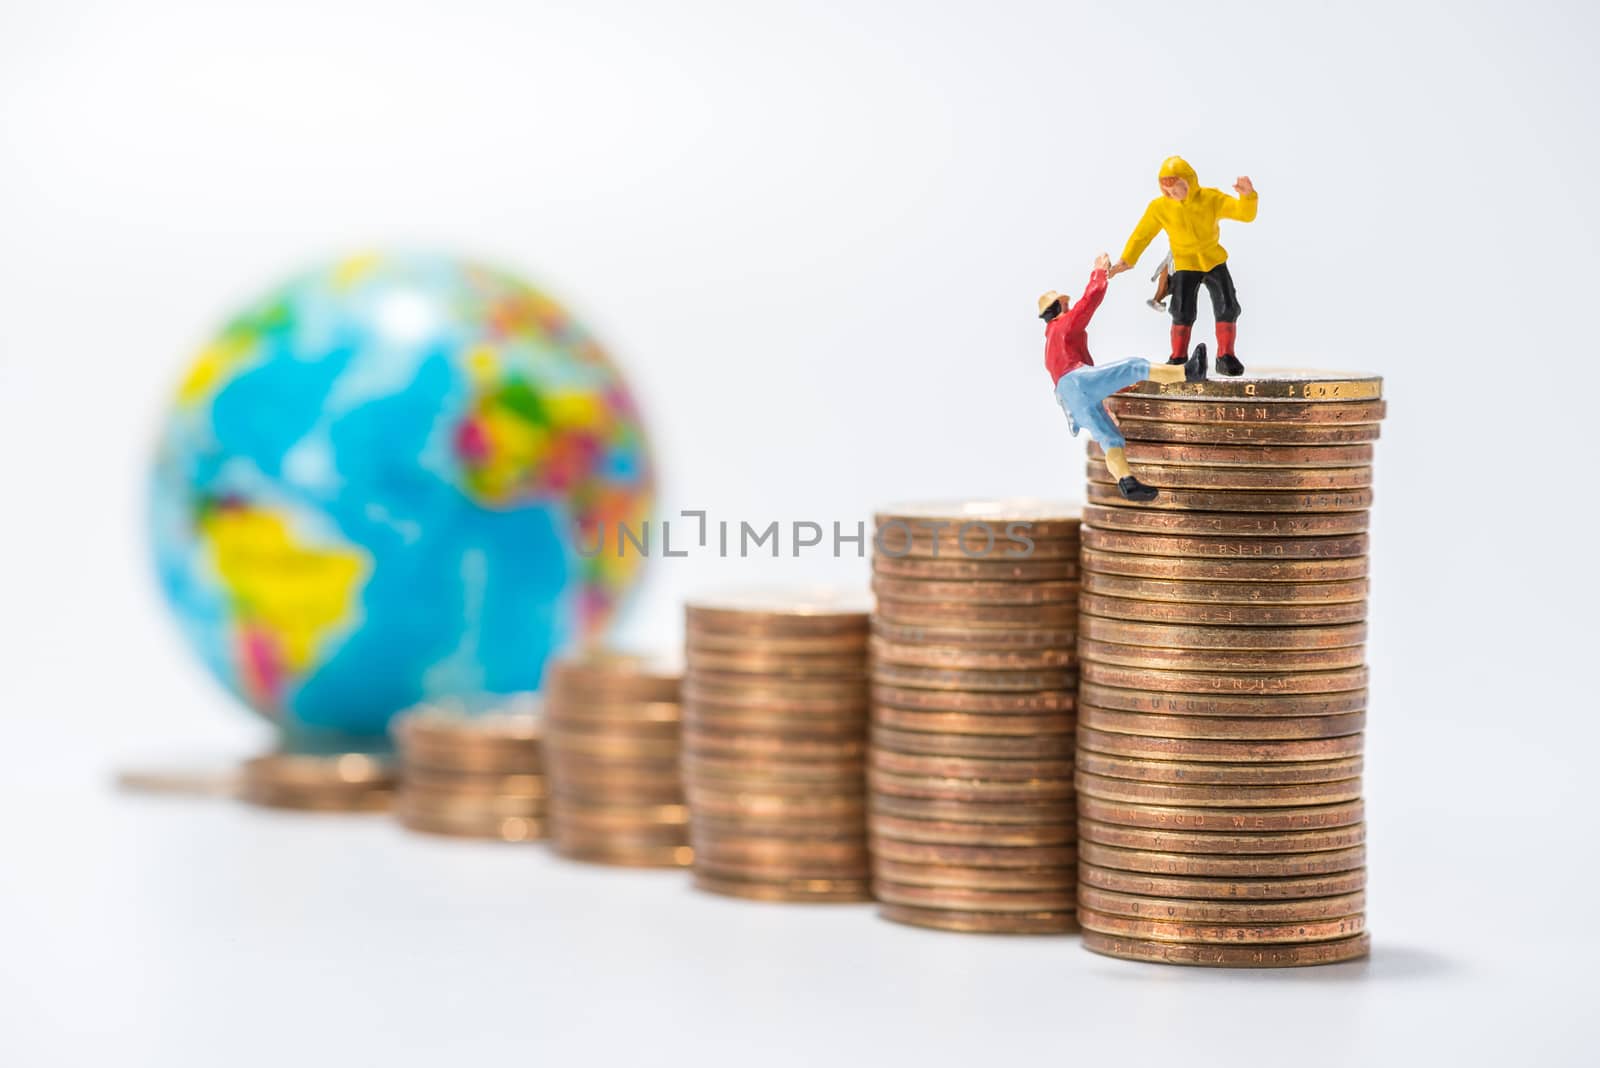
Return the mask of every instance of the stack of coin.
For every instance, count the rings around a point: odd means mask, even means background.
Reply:
[[[759,900],[820,902],[870,900],[869,865],[865,819],[865,759],[867,720],[867,599],[859,594],[754,592],[694,600],[687,607],[687,670],[684,683],[684,777],[690,809],[695,885],[709,891]]]
[[[588,652],[552,663],[547,680],[547,765],[552,789],[551,836],[556,851],[573,860],[637,867],[677,867],[689,864],[688,819],[680,772],[680,670],[645,658],[617,653]]]
[[[878,514],[872,577],[877,606],[872,619],[871,823],[875,892],[885,919],[953,931],[1008,933],[1062,933],[1077,930],[1075,813],[1073,776],[1080,505],[1021,500],[899,506]]]
[[[1123,501],[1098,449],[1091,448],[1083,559],[1078,770],[1080,817],[1080,915],[1088,948],[1109,955],[1147,961],[1241,967],[1305,965],[1353,959],[1367,954],[1362,766],[1367,677],[1364,654],[1372,445],[1384,412],[1379,378],[1269,371],[1243,378],[1167,387],[1147,386],[1111,399],[1136,476],[1160,490],[1158,500],[1139,505]]]
[[[238,797],[250,803],[267,807],[321,811],[382,811],[390,808],[395,796],[395,776],[391,762],[381,757],[365,753],[317,754],[272,753],[248,760],[242,766],[238,784]]]
[[[517,841],[535,840],[545,837],[547,788],[544,775],[540,721],[530,701],[472,716],[459,708],[425,707],[398,718],[393,731],[400,757],[401,787],[395,808],[398,818],[409,829],[447,835]]]

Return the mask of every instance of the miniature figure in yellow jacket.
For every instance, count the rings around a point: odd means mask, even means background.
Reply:
[[[1161,195],[1150,202],[1109,276],[1131,268],[1158,233],[1165,232],[1171,245],[1173,264],[1170,280],[1171,348],[1170,363],[1183,364],[1196,315],[1199,288],[1204,285],[1210,296],[1215,317],[1218,347],[1217,368],[1223,374],[1240,375],[1244,369],[1234,351],[1239,305],[1227,264],[1227,252],[1219,242],[1219,221],[1226,218],[1250,223],[1256,216],[1258,197],[1249,177],[1238,177],[1234,186],[1237,198],[1214,188],[1201,187],[1193,168],[1179,156],[1164,160],[1158,176]]]

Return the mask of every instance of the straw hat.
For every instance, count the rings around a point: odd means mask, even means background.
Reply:
[[[1041,317],[1057,300],[1062,300],[1061,296],[1057,292],[1052,290],[1045,293],[1038,298],[1038,313]],[[1065,306],[1065,301],[1063,300],[1063,309]]]

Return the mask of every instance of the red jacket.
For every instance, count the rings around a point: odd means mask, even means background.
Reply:
[[[1058,383],[1063,376],[1081,367],[1093,366],[1094,362],[1088,348],[1086,329],[1091,318],[1103,299],[1107,288],[1107,276],[1103,270],[1096,269],[1092,273],[1087,287],[1082,296],[1065,311],[1046,325],[1046,342],[1045,363],[1054,383]]]

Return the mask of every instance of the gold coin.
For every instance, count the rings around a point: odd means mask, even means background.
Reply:
[[[897,623],[878,616],[872,620],[872,634],[880,640],[905,645],[914,645],[1035,654],[1041,650],[1057,653],[1064,651],[1070,653],[1075,645],[1077,633],[1077,619],[1053,627],[1031,626],[1000,627],[994,626],[970,627],[959,624],[929,625]]]
[[[1206,672],[1121,666],[1085,660],[1079,669],[1082,682],[1116,688],[1233,696],[1282,696],[1306,694],[1326,694],[1365,689],[1368,682],[1367,668],[1354,666],[1336,670],[1302,671],[1292,673]]]
[[[418,767],[406,767],[402,785],[408,791],[417,791],[425,794],[434,793],[465,797],[545,797],[549,791],[545,774],[487,774],[444,772]]]
[[[1267,537],[1207,537],[1085,528],[1084,547],[1098,551],[1156,556],[1237,560],[1255,560],[1336,559],[1365,555],[1369,547],[1368,535]]]
[[[237,798],[242,788],[243,774],[238,767],[197,768],[123,769],[116,774],[116,785],[119,790],[136,793],[146,793],[184,797]]]
[[[878,726],[900,730],[992,737],[1032,737],[1053,734],[1071,734],[1076,726],[1075,713],[1070,710],[1051,712],[1014,714],[943,712],[901,709],[879,704],[873,711],[873,723]]]
[[[1247,628],[1118,621],[1091,617],[1081,620],[1082,636],[1093,641],[1180,649],[1297,650],[1340,648],[1359,645],[1366,641],[1367,629],[1364,623],[1324,626],[1300,626],[1285,628]]]
[[[991,824],[1007,828],[1038,827],[1062,828],[1072,826],[1077,818],[1077,808],[1072,798],[1040,801],[1006,801],[992,802],[905,796],[877,793],[870,799],[873,816],[887,816],[906,819]]]
[[[1348,962],[1370,955],[1370,935],[1363,933],[1350,938],[1326,942],[1283,945],[1201,945],[1131,939],[1085,931],[1083,938],[1084,947],[1102,955],[1137,961],[1195,966],[1260,968],[1310,966]]]
[[[1137,600],[1086,593],[1080,598],[1080,608],[1085,618],[1095,616],[1128,621],[1234,627],[1325,626],[1365,622],[1367,607],[1365,600],[1325,604],[1259,605],[1222,605]]]
[[[874,682],[883,685],[941,691],[964,691],[984,693],[1029,693],[1041,691],[1071,691],[1077,684],[1077,672],[1072,669],[1022,669],[990,670],[941,668],[898,663],[880,660],[874,664],[872,676]]]
[[[776,657],[788,655],[838,655],[859,653],[865,644],[865,628],[857,627],[838,633],[787,635],[774,635],[705,630],[690,624],[686,629],[686,648],[689,653],[756,653],[765,657]]]
[[[1382,376],[1354,372],[1269,368],[1253,368],[1248,374],[1238,377],[1209,378],[1201,381],[1166,383],[1143,381],[1126,392],[1128,396],[1157,396],[1168,399],[1201,400],[1221,398],[1243,402],[1272,401],[1336,402],[1371,401],[1381,398]]]
[[[1077,805],[1082,818],[1097,822],[1136,827],[1210,833],[1277,833],[1291,831],[1306,831],[1355,825],[1364,820],[1364,802],[1358,801],[1294,808],[1203,808],[1109,801],[1089,796],[1079,796]]]
[[[684,868],[692,865],[694,856],[692,847],[685,845],[631,846],[615,846],[564,842],[557,840],[552,843],[556,853],[566,859],[587,863],[627,868]]]
[[[1086,705],[1078,713],[1082,726],[1095,731],[1177,739],[1207,739],[1229,741],[1245,741],[1323,739],[1359,734],[1365,728],[1366,712],[1360,712],[1305,717],[1287,716],[1235,717],[1197,716],[1166,716],[1105,710]]]
[[[545,758],[547,764],[574,758],[588,758],[601,762],[618,762],[664,760],[675,759],[680,749],[679,740],[674,738],[629,737],[618,732],[604,735],[552,730],[547,743]]]
[[[877,599],[876,617],[895,623],[939,628],[995,626],[1069,628],[1075,623],[1077,611],[1076,593],[1063,603],[1032,605],[1003,605],[948,602],[910,601],[881,596]]]
[[[1248,606],[1324,604],[1365,601],[1370,586],[1366,578],[1333,582],[1289,582],[1285,583],[1175,580],[1123,576],[1095,572],[1084,575],[1083,595],[1095,594],[1145,601]]]
[[[1185,443],[1143,442],[1129,441],[1125,447],[1126,459],[1133,464],[1148,463],[1170,465],[1314,468],[1319,467],[1353,467],[1371,465],[1375,448],[1369,443],[1309,445],[1235,444],[1211,443],[1200,445]],[[1090,441],[1087,446],[1088,457],[1097,460],[1104,459],[1104,449],[1096,442]],[[1085,509],[1084,523],[1095,523],[1089,509]]]
[[[1364,890],[1366,883],[1366,869],[1360,869],[1315,876],[1245,880],[1221,878],[1196,878],[1168,876],[1104,868],[1085,861],[1079,864],[1080,886],[1153,897],[1167,897],[1217,901],[1230,900],[1278,900],[1331,897]]]
[[[1297,513],[1331,512],[1344,513],[1369,509],[1374,496],[1369,488],[1317,491],[1311,490],[1241,491],[1162,486],[1156,500],[1138,503],[1137,507],[1166,511]],[[1114,484],[1091,480],[1086,484],[1086,494],[1091,504],[1125,506],[1129,505]]]
[[[1003,528],[990,528],[977,524],[958,533],[944,532],[937,536],[924,532],[913,532],[909,538],[895,528],[882,528],[883,537],[874,543],[874,572],[883,573],[875,563],[887,559],[906,561],[932,561],[957,560],[988,564],[1004,564],[1024,561],[1041,562],[1076,562],[1079,546],[1079,536],[1047,538],[1030,536],[1020,527],[1008,532]]]
[[[873,875],[876,880],[886,880],[911,886],[942,887],[961,889],[999,891],[1046,891],[1076,889],[1076,865],[1037,869],[1015,868],[992,868],[960,865],[902,863],[876,854],[873,858]]]
[[[895,774],[876,769],[868,769],[868,784],[875,793],[963,802],[999,802],[1065,800],[1075,795],[1071,779],[1011,781],[997,780],[967,780],[923,775]]]
[[[820,589],[751,589],[693,598],[685,606],[687,625],[692,631],[765,635],[784,638],[863,631],[871,602],[863,592]]]
[[[1348,938],[1364,931],[1365,919],[1361,914],[1326,920],[1233,925],[1223,924],[1205,924],[1128,918],[1102,913],[1084,907],[1079,909],[1079,919],[1085,928],[1104,934],[1161,941],[1213,944],[1220,943],[1300,943]]]
[[[1084,773],[1105,777],[1147,782],[1255,786],[1283,786],[1301,783],[1324,783],[1360,777],[1364,761],[1358,756],[1329,760],[1276,763],[1259,763],[1183,762],[1119,757],[1081,750],[1076,757],[1077,765]]]
[[[685,680],[685,695],[691,700],[703,699],[723,704],[744,705],[754,704],[823,703],[849,704],[864,699],[866,660],[864,655],[860,662],[860,671],[845,677],[827,678],[789,679],[700,670],[693,671]]]
[[[873,704],[916,710],[968,712],[990,712],[1008,714],[1071,711],[1075,704],[1075,695],[1061,688],[1032,693],[986,692],[967,692],[956,690],[932,690],[898,686],[874,681],[871,690]]]
[[[721,677],[732,675],[750,675],[762,678],[771,677],[800,680],[842,678],[857,678],[865,673],[867,666],[866,648],[862,646],[859,651],[836,655],[783,653],[770,655],[758,652],[713,652],[689,650],[687,654],[688,670],[695,675],[712,674]]]
[[[925,557],[874,555],[873,570],[875,575],[911,579],[951,582],[977,581],[982,582],[1011,582],[1056,581],[1074,579],[1078,576],[1077,552],[1052,558],[1014,558],[998,555],[970,557],[959,554]]]
[[[1369,527],[1370,511],[1312,513],[1301,515],[1286,515],[1270,513],[1216,513],[1148,510],[1141,507],[1118,507],[1092,505],[1085,508],[1085,520],[1093,529],[1126,531],[1130,533],[1197,536],[1283,538],[1364,534]]]
[[[614,651],[591,649],[557,659],[550,664],[546,688],[553,699],[572,698],[576,700],[603,698],[615,701],[672,702],[677,701],[682,669],[675,660]]]
[[[1001,650],[952,646],[891,642],[874,635],[871,648],[874,662],[927,668],[988,671],[1037,671],[1043,669],[1072,667],[1076,666],[1075,640],[1070,640],[1061,648]]]
[[[595,803],[563,797],[552,803],[552,814],[559,825],[570,830],[599,834],[623,832],[635,832],[651,828],[669,831],[686,827],[689,819],[688,805],[681,803],[649,804],[635,805]]]
[[[387,788],[340,788],[290,786],[268,783],[248,783],[240,788],[239,799],[254,806],[304,811],[334,812],[347,813],[388,811],[394,804],[395,790]]]
[[[1300,783],[1285,785],[1253,785],[1159,782],[1112,778],[1090,774],[1080,770],[1075,780],[1078,791],[1088,796],[1121,802],[1235,808],[1293,806],[1324,804],[1357,799],[1361,796],[1362,781],[1359,777],[1330,782]]]
[[[707,833],[697,824],[692,830],[691,839],[697,857],[713,868],[720,866],[741,866],[766,869],[797,869],[810,870],[833,865],[847,865],[857,870],[867,863],[867,840],[786,838],[749,836],[730,838]]]
[[[346,789],[351,790],[392,788],[396,778],[393,762],[365,753],[348,753],[324,755],[270,753],[246,760],[241,764],[242,788],[247,791],[262,788]]]
[[[1072,776],[1075,764],[1073,759],[1003,759],[956,757],[939,755],[907,754],[874,747],[870,760],[871,766],[894,774],[994,781],[1029,781],[1045,779],[1066,779]]]
[[[1167,648],[1109,643],[1080,638],[1079,652],[1084,662],[1136,668],[1152,668],[1175,672],[1188,671],[1262,673],[1325,672],[1337,669],[1359,667],[1365,659],[1365,645],[1306,650],[1288,650]]]
[[[943,581],[876,575],[872,581],[872,590],[881,598],[915,603],[1009,605],[1026,606],[1075,603],[1079,588],[1076,581],[991,582],[971,581]]]
[[[570,781],[557,777],[552,781],[552,796],[558,803],[576,801],[580,803],[626,805],[678,804],[684,800],[684,786],[678,782],[665,783],[653,782],[636,783],[620,777],[614,781],[599,784],[589,781]]]
[[[759,881],[831,880],[852,881],[870,879],[870,864],[866,852],[862,851],[858,860],[846,863],[795,862],[791,863],[756,863],[746,864],[708,859],[704,854],[703,842],[696,841],[691,844],[694,851],[694,866],[697,871],[717,877]]]
[[[868,826],[875,837],[893,839],[899,842],[994,847],[1032,847],[1069,845],[1077,841],[1076,826],[1069,821],[1028,824],[1012,824],[908,818],[891,815],[880,811],[872,813]]]
[[[1361,756],[1364,748],[1364,736],[1358,733],[1332,738],[1301,740],[1250,740],[1236,741],[1186,738],[1178,739],[1108,732],[1080,727],[1077,738],[1080,751],[1092,751],[1116,756],[1155,760],[1213,761],[1234,763],[1320,761]]]
[[[1267,902],[1249,901],[1227,901],[1217,902],[1172,898],[1155,898],[1111,892],[1083,886],[1079,891],[1079,906],[1109,915],[1170,922],[1235,925],[1277,924],[1328,920],[1363,913],[1366,906],[1365,891],[1325,898],[1293,899]]]
[[[783,822],[832,821],[839,825],[864,827],[868,801],[864,789],[849,793],[827,794],[815,790],[799,795],[764,793],[691,783],[687,790],[692,820],[698,821],[704,818],[745,821],[754,820]]]
[[[1129,442],[1157,442],[1190,444],[1262,446],[1271,445],[1304,446],[1323,446],[1375,442],[1380,436],[1381,424],[1376,422],[1332,424],[1254,422],[1250,423],[1200,423],[1123,418],[1119,418],[1120,427]]]
[[[898,840],[881,836],[872,838],[872,851],[875,857],[911,864],[958,866],[992,869],[1026,869],[1069,868],[1077,863],[1078,853],[1075,844],[1036,846],[961,845]],[[1069,875],[1061,885],[1072,883],[1075,877]]]
[[[970,523],[984,523],[1001,526],[1011,523],[1025,524],[1036,536],[1070,536],[1076,532],[1079,522],[1080,504],[1071,500],[1051,500],[1036,498],[1005,498],[896,504],[874,513],[874,524],[879,527],[898,521],[914,528],[942,524],[955,527]]]
[[[881,750],[903,753],[976,758],[1031,759],[1071,758],[1075,750],[1075,739],[1070,733],[1054,733],[1024,736],[1000,736],[970,735],[898,730],[876,725],[871,732],[871,745]]]
[[[696,888],[721,895],[760,901],[806,903],[858,903],[872,900],[868,878],[842,879],[809,878],[763,881],[721,876],[702,870],[697,863],[694,868],[693,884]]]
[[[1108,398],[1107,406],[1118,420],[1148,420],[1166,422],[1210,424],[1245,424],[1268,423],[1302,425],[1343,425],[1381,422],[1387,407],[1382,400],[1345,401],[1332,403],[1320,402],[1225,400],[1200,401],[1119,394]]]
[[[1219,878],[1240,879],[1295,878],[1344,872],[1364,867],[1366,862],[1365,845],[1299,854],[1250,855],[1240,854],[1218,856],[1123,849],[1083,840],[1078,847],[1083,861],[1104,868],[1192,878]]]
[[[684,738],[685,752],[702,757],[732,759],[781,759],[797,763],[859,760],[866,752],[866,740],[858,736],[842,739],[825,737],[813,739],[798,735],[755,733],[732,733],[695,729],[686,732]]]
[[[440,745],[435,743],[405,742],[400,745],[401,761],[406,768],[424,768],[464,774],[513,774],[518,773],[537,774],[542,770],[544,762],[542,745],[532,749],[520,747],[507,750],[473,746]]]
[[[413,812],[425,812],[439,815],[484,816],[509,816],[543,818],[548,808],[547,799],[541,795],[522,794],[504,795],[461,793],[423,788],[407,783],[400,791],[400,797],[406,807]]]
[[[1151,464],[1139,464],[1138,473],[1141,478],[1162,489],[1173,488],[1208,490],[1266,491],[1307,493],[1324,492],[1340,492],[1371,487],[1373,471],[1368,466],[1345,468],[1296,468],[1280,467],[1250,468],[1234,466],[1211,467]],[[1091,460],[1086,463],[1086,476],[1090,481],[1115,486],[1118,480],[1101,461]]]
[[[860,843],[865,840],[866,826],[859,812],[855,819],[789,819],[750,817],[714,817],[698,811],[692,819],[693,837],[708,841],[754,838],[771,841],[823,840]]]
[[[1081,841],[1124,849],[1162,853],[1191,853],[1225,855],[1268,855],[1340,850],[1362,845],[1366,838],[1365,823],[1306,831],[1239,833],[1193,832],[1166,829],[1125,827],[1084,818],[1077,823]]]
[[[1245,559],[1232,557],[1217,559],[1178,557],[1103,552],[1086,548],[1082,554],[1086,570],[1148,579],[1247,582],[1309,582],[1318,583],[1366,578],[1369,558],[1363,556],[1327,559]]]
[[[772,733],[820,738],[825,736],[846,739],[864,736],[867,714],[863,707],[816,709],[802,705],[754,707],[727,706],[704,701],[696,701],[686,710],[685,729],[703,732],[750,733]]]
[[[1079,929],[1074,911],[996,912],[938,909],[882,903],[878,911],[882,918],[902,924],[952,932],[988,934],[1020,934],[1031,935],[1076,933]]]
[[[395,812],[400,823],[408,829],[441,836],[479,838],[511,842],[537,841],[547,837],[548,827],[544,818],[490,813],[449,813],[411,807],[403,800],[396,805]]]
[[[994,890],[918,886],[880,878],[875,881],[874,888],[878,900],[892,904],[966,911],[1020,912],[1069,911],[1076,907],[1076,887],[1028,891]]]
[[[771,782],[833,784],[849,784],[859,780],[864,773],[865,761],[861,756],[849,759],[808,762],[745,754],[732,758],[713,758],[685,752],[682,762],[683,774],[701,782],[720,782],[732,785],[763,785]]]
[[[498,712],[470,715],[454,708],[425,706],[397,718],[390,729],[402,747],[412,744],[491,749],[498,751],[533,751],[539,748],[542,736],[539,715],[533,712]]]
[[[1082,702],[1102,709],[1177,716],[1264,717],[1288,716],[1295,717],[1330,715],[1364,711],[1368,702],[1365,688],[1323,693],[1280,695],[1245,694],[1237,696],[1224,693],[1200,694],[1173,692],[1151,692],[1084,682],[1079,689]]]

